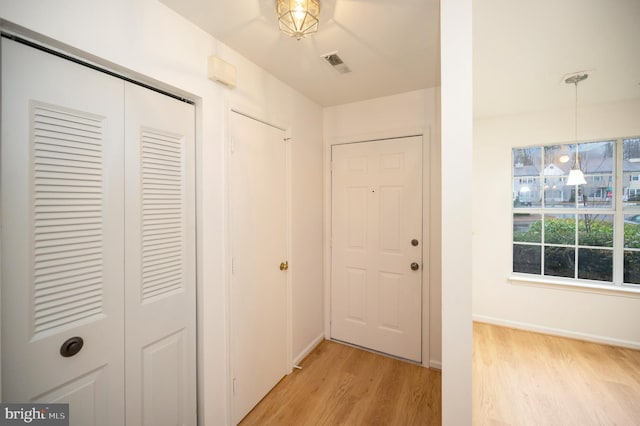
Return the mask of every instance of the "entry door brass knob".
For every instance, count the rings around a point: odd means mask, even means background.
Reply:
[[[411,263],[411,267],[410,265],[411,270],[415,271],[419,269],[419,264],[416,262]]]
[[[283,271],[288,270],[288,261],[284,261],[286,262],[281,262],[280,266],[280,270]]]

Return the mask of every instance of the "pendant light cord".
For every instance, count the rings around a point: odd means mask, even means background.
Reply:
[[[579,153],[578,134],[577,135],[578,129],[578,87],[579,79],[575,79],[574,83],[575,87],[575,109],[574,132],[574,138],[576,145],[576,168],[580,171]]]
[[[577,73],[565,79],[565,83],[575,85],[575,109],[574,132],[574,138],[576,146],[576,158],[575,165],[578,170],[580,169],[579,160],[578,136],[577,131],[578,133],[578,83],[588,78],[589,75],[586,73],[581,74]]]
[[[588,74],[585,73],[581,74],[577,73],[569,77],[565,80],[565,83],[575,85],[575,105],[574,135],[576,148],[575,149],[575,159],[574,164],[569,174],[569,178],[567,180],[567,184],[574,185],[582,185],[586,184],[585,178],[580,166],[580,158],[578,136],[578,83],[588,78]]]

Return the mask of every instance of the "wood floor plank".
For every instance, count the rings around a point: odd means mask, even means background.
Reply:
[[[307,425],[311,426],[334,425],[441,425],[440,395],[441,379],[440,372],[330,341],[323,341],[301,364],[303,370],[297,370],[282,380],[241,422],[242,426],[261,425]]]
[[[640,425],[640,351],[517,330],[477,322],[474,327],[473,382],[473,417],[475,425]]]
[[[473,379],[473,425],[573,426],[608,425],[640,426],[640,351],[534,333],[479,323],[474,323]],[[284,378],[243,421],[242,425],[311,425],[315,426],[330,425],[439,425],[441,421],[441,376],[439,372],[326,340],[301,363],[303,369]]]

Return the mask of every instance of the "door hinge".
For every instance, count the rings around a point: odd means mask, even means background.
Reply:
[[[237,380],[234,378],[233,377],[232,384],[232,391],[233,395],[236,395],[237,387]]]
[[[234,154],[235,150],[235,146],[234,139],[232,139],[231,138],[229,147],[230,153],[230,154]]]
[[[234,274],[235,274],[235,258],[232,258],[231,261],[231,273]]]

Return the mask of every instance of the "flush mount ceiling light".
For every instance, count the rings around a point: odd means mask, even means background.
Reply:
[[[278,19],[279,29],[286,34],[299,40],[309,34],[317,31],[320,9],[319,0],[276,0],[276,8]]]
[[[574,84],[575,88],[575,111],[574,134],[574,138],[576,145],[576,157],[574,166],[570,172],[566,185],[580,185],[587,184],[583,173],[580,167],[579,156],[579,148],[577,135],[578,127],[578,84],[582,81],[588,78],[588,74],[584,73],[579,73],[565,79],[565,83],[570,84]]]

